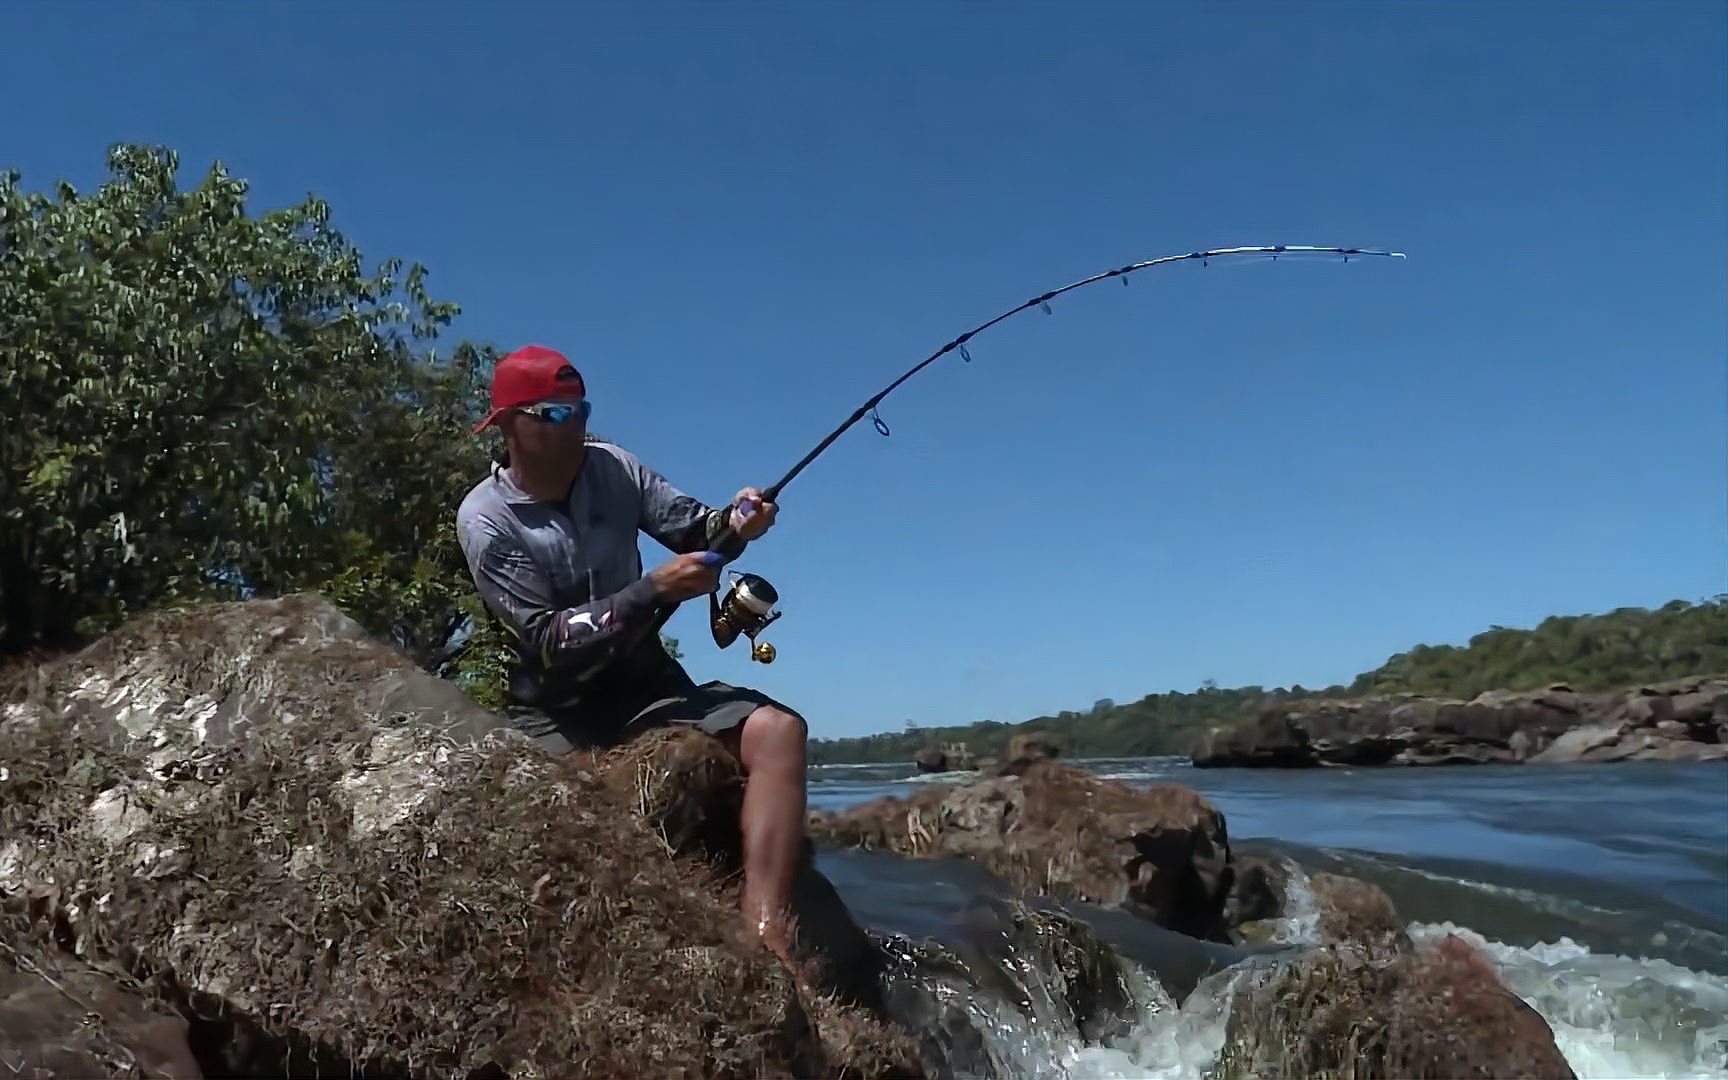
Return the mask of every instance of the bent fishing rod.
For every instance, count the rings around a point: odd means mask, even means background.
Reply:
[[[1346,263],[1355,258],[1405,258],[1404,253],[1360,248],[1295,245],[1268,245],[1223,248],[1163,256],[1104,271],[1033,297],[968,330],[943,345],[860,404],[847,419],[829,433],[775,483],[762,491],[763,503],[776,503],[780,492],[849,429],[868,414],[880,435],[889,436],[889,429],[876,409],[889,394],[941,357],[958,350],[964,362],[972,362],[968,343],[982,332],[1019,313],[1037,307],[1050,315],[1050,301],[1061,295],[1098,282],[1118,278],[1127,286],[1129,275],[1155,266],[1196,261],[1204,267],[1216,260],[1259,258],[1272,261],[1313,256],[1341,258]],[[741,635],[751,640],[751,659],[767,664],[773,661],[777,652],[770,643],[756,641],[757,634],[782,614],[773,607],[779,601],[777,590],[758,574],[736,574],[724,598],[710,592],[710,630],[717,647],[726,648]],[[650,625],[638,636],[620,644],[579,677],[584,681],[603,670],[617,652],[665,626],[682,601],[659,606]],[[730,523],[730,506],[724,530],[707,549],[727,563],[739,556],[745,543]]]

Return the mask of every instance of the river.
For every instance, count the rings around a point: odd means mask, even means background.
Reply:
[[[1224,813],[1233,849],[1287,853],[1308,870],[1332,870],[1371,880],[1385,889],[1419,941],[1455,931],[1483,947],[1509,985],[1548,1019],[1562,1051],[1580,1077],[1728,1077],[1728,769],[1722,763],[1456,767],[1440,769],[1196,770],[1181,758],[1074,760],[1080,767],[1139,786],[1174,781],[1200,790]],[[941,938],[968,903],[1000,887],[972,866],[825,849],[818,860],[861,922],[872,929],[919,938]],[[1087,1045],[1077,1035],[1034,1050],[1023,1032],[1008,1056],[1025,1075],[1200,1078],[1222,1039],[1222,1022],[1196,994],[1179,1009],[1150,1007],[1132,1036],[1108,1046]],[[976,774],[916,775],[909,766],[836,765],[813,768],[809,798],[813,809],[836,810],[884,795],[905,795],[919,784],[965,782]],[[1095,910],[1081,913],[1125,956],[1168,948],[1168,942]]]

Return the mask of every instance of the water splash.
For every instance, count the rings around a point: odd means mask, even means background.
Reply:
[[[1319,945],[1320,905],[1312,889],[1312,878],[1300,864],[1285,856],[1276,856],[1273,861],[1284,871],[1284,899],[1281,917],[1268,920],[1269,942],[1292,945]]]
[[[885,983],[887,1007],[907,1028],[923,1036],[925,1056],[945,1075],[988,1078],[1069,1076],[1095,1050],[1133,1044],[1142,1032],[1156,1029],[1163,1017],[1177,1012],[1171,996],[1153,976],[1109,947],[1083,921],[1055,907],[1002,900],[973,907],[955,924],[960,931],[949,944],[895,937],[882,942],[893,963]]]
[[[1214,974],[1201,982],[1179,1008],[1148,1014],[1133,1032],[1108,1044],[1074,1047],[1063,1062],[1062,1080],[1201,1080],[1213,1074],[1225,1046],[1230,1002],[1250,973],[1243,969]]]
[[[1083,932],[1067,944],[1081,943],[1112,992],[1100,995],[1075,984],[1048,932],[1022,919],[991,923],[989,931],[956,948],[897,939],[903,965],[889,992],[903,1018],[925,1034],[927,1049],[956,1077],[1045,1077],[1063,1080],[1206,1080],[1219,1074],[1227,1045],[1231,1004],[1279,959],[1274,954],[1253,957],[1202,978],[1179,1006],[1151,971]],[[1702,973],[1671,963],[1594,952],[1568,938],[1526,947],[1509,945],[1455,924],[1412,922],[1406,929],[1419,949],[1455,934],[1482,952],[1508,986],[1541,1014],[1553,1030],[1557,1046],[1581,1080],[1691,1077],[1728,1080],[1728,977]],[[1286,915],[1275,923],[1275,937],[1289,945],[1315,944],[1317,905],[1302,867],[1287,861]],[[1087,1017],[1076,1001],[1107,999],[1110,1004]]]
[[[1560,1048],[1580,1078],[1728,1078],[1728,978],[1696,972],[1665,961],[1598,954],[1568,938],[1526,947],[1511,946],[1449,923],[1412,923],[1408,931],[1418,944],[1436,941],[1452,932],[1476,947],[1496,965],[1504,982],[1542,1014],[1553,1030]]]

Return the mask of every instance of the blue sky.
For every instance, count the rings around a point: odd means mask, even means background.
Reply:
[[[1160,269],[1012,318],[886,400],[887,440],[861,423],[786,490],[780,527],[740,564],[769,576],[786,598],[772,668],[713,648],[698,604],[673,619],[696,676],[758,685],[806,712],[818,737],[1040,713],[1201,684],[1328,685],[1417,642],[1460,641],[1489,625],[1713,594],[1728,582],[1728,374],[1726,16],[1718,3],[488,4],[228,4],[188,3],[30,3],[8,10],[9,36],[0,150],[31,187],[98,181],[105,144],[122,139],[170,143],[194,176],[217,157],[252,181],[258,208],[318,192],[370,259],[395,255],[429,264],[433,291],[464,306],[454,336],[561,346],[587,373],[598,430],[630,446],[688,490],[715,501],[778,476],[863,399],[955,333],[1037,292],[1133,259],[1214,246],[1296,242],[1405,250],[1407,262]]]

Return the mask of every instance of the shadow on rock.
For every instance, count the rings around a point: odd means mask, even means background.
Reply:
[[[192,1049],[190,1025],[181,1016],[155,1002],[137,988],[82,961],[14,934],[10,941],[0,939],[0,1075],[11,1077],[152,1077],[164,1080],[202,1080],[204,1074]]]

